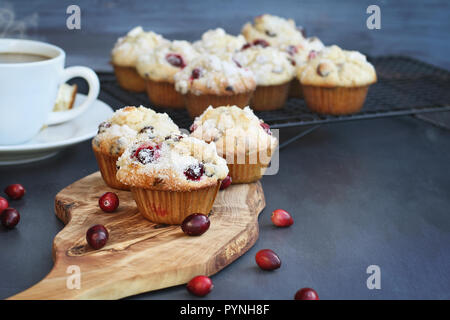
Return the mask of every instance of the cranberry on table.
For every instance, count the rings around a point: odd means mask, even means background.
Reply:
[[[99,199],[99,205],[101,209],[105,212],[112,212],[116,210],[119,205],[119,199],[117,195],[115,193],[111,192],[105,192]]]
[[[15,200],[21,199],[24,195],[25,193],[25,188],[20,184],[12,184],[8,186],[7,186],[4,191],[10,198],[10,199]]]
[[[220,190],[223,190],[227,188],[231,185],[232,181],[232,180],[231,176],[227,175],[227,177],[223,180],[222,180],[220,188]]]
[[[20,215],[18,211],[16,209],[12,208],[7,208],[1,213],[0,218],[1,223],[5,228],[12,229],[19,223],[20,219]]]
[[[187,290],[191,293],[197,296],[201,297],[207,295],[213,288],[214,287],[212,281],[209,277],[201,275],[193,278],[188,282],[187,286]]]
[[[297,300],[319,300],[319,297],[317,293],[314,289],[310,288],[303,288],[296,292],[294,299]]]
[[[0,214],[6,209],[10,206],[9,205],[8,201],[4,198],[0,196]]]
[[[265,249],[258,251],[256,255],[255,256],[255,260],[259,267],[264,270],[274,270],[280,268],[281,264],[281,260],[280,259],[275,252],[269,249]]]
[[[86,239],[89,245],[94,249],[99,249],[103,247],[107,243],[109,236],[108,230],[102,225],[98,224],[93,226],[89,228],[86,234]]]
[[[278,227],[286,227],[291,226],[294,222],[294,221],[291,215],[286,211],[282,209],[277,209],[272,212],[271,219],[274,225]]]
[[[182,231],[186,234],[190,236],[199,236],[206,232],[209,228],[210,226],[210,222],[209,218],[205,215],[204,214],[196,213],[197,214],[192,214],[185,218],[181,225]]]

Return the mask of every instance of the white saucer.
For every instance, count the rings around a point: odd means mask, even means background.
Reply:
[[[110,106],[97,99],[83,114],[71,121],[57,125],[53,125],[42,129],[33,139],[23,144],[17,145],[0,146],[0,165],[9,165],[26,163],[44,159],[54,155],[64,148],[83,141],[90,139],[96,135],[100,123],[111,117],[113,111]],[[77,94],[75,102],[75,106],[79,105],[86,99],[86,95],[82,94]]]

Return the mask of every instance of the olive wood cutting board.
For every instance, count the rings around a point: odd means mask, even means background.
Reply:
[[[184,234],[179,226],[158,225],[143,218],[138,211],[130,192],[114,190],[105,185],[98,171],[68,186],[58,193],[55,198],[55,214],[67,225],[56,236],[53,243],[53,253],[54,267],[46,277],[34,286],[9,299],[116,299],[150,291],[186,283],[196,275],[213,275],[231,263],[243,254],[254,244],[258,237],[258,216],[265,206],[264,194],[260,183],[233,185],[218,193],[210,217],[211,225],[208,231],[199,237],[191,237]],[[105,247],[98,250],[91,249],[85,239],[86,230],[96,224],[103,224],[109,230],[109,239]],[[106,191],[115,191],[118,195],[121,203],[115,213],[105,213],[98,207],[98,198]],[[69,266],[79,266],[79,289],[74,288],[74,268]]]

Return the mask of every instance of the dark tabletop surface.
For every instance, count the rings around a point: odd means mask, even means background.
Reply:
[[[280,170],[277,175],[263,177],[262,182],[267,204],[259,219],[260,236],[254,247],[246,254],[213,277],[215,289],[206,299],[290,299],[300,287],[315,288],[322,299],[450,299],[450,132],[412,117],[403,117],[325,125],[280,151]],[[15,21],[24,22],[23,34],[28,37],[52,42],[65,48],[68,54],[67,65],[82,64],[101,70],[108,69],[107,56],[115,38],[134,25],[141,24],[171,38],[197,39],[203,30],[219,25],[234,33],[252,16],[264,12],[295,17],[327,43],[333,42],[371,54],[398,53],[410,55],[448,69],[449,35],[448,3],[444,1],[416,2],[397,1],[393,4],[382,1],[343,1],[341,6],[325,1],[262,1],[257,6],[234,1],[212,5],[201,2],[147,2],[95,1],[91,6],[80,0],[85,25],[76,34],[64,29],[67,3],[63,1],[36,1],[26,6],[20,1],[0,3],[0,11],[6,8],[15,14]],[[49,272],[52,266],[51,247],[54,236],[64,227],[54,214],[53,205],[54,195],[67,185],[97,170],[97,165],[88,141],[66,149],[53,158],[27,165],[0,167],[0,187],[19,182],[25,186],[28,192],[23,199],[12,203],[22,214],[22,220],[16,229],[10,231],[0,228],[0,298],[6,298],[35,284]],[[283,261],[280,270],[269,273],[259,270],[254,263],[254,254],[263,247],[275,250]],[[133,297],[139,299],[191,299],[183,285]],[[365,7],[376,2],[382,9],[382,30],[370,31],[365,28]],[[270,220],[271,211],[278,208],[289,210],[296,223],[288,229],[275,229]],[[368,265],[378,265],[381,269],[381,290],[369,290],[366,285]],[[304,129],[292,128],[281,130],[281,142]],[[101,94],[99,98],[117,108],[116,102]]]

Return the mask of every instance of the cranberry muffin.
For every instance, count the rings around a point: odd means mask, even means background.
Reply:
[[[221,28],[218,28],[213,30],[209,30],[203,34],[201,40],[196,41],[193,45],[196,50],[200,53],[207,53],[216,55],[225,60],[231,59],[233,54],[241,49],[246,43],[246,39],[241,35],[235,36],[228,34]]]
[[[150,139],[160,136],[168,136],[174,133],[180,133],[179,129],[166,113],[158,113],[148,108],[141,106],[137,108],[133,106],[128,106],[116,111],[111,118],[99,125],[98,133],[92,141],[92,147],[100,169],[103,179],[108,186],[118,189],[129,190],[128,186],[121,183],[116,179],[116,161],[130,143],[135,139],[137,135],[144,136]]]
[[[295,73],[295,69],[287,53],[276,48],[272,47],[266,47],[259,45],[253,45],[242,48],[242,50],[234,55],[235,61],[240,65],[251,70],[255,76],[257,86],[252,98],[251,103],[252,109],[260,111],[273,110],[282,108],[288,96],[291,81],[294,77]]]
[[[210,107],[203,112],[203,114],[196,118],[191,128],[191,136],[201,139],[207,142],[214,142],[216,146],[218,154],[227,160],[230,175],[232,179],[232,183],[248,183],[256,181],[261,178],[270,162],[272,155],[276,148],[278,143],[276,138],[272,136],[269,125],[265,124],[262,120],[258,118],[248,106],[243,109],[235,106],[223,106],[216,108]]]
[[[300,80],[305,101],[308,107],[313,111],[324,114],[340,115],[354,113],[360,111],[363,106],[368,90],[369,86],[377,81],[377,77],[373,65],[369,63],[364,55],[356,51],[350,51],[344,50],[335,45],[324,49],[311,57],[304,69],[296,75]]]
[[[145,92],[145,80],[136,72],[136,64],[140,55],[150,52],[157,46],[168,41],[161,36],[150,31],[146,32],[139,26],[129,31],[126,36],[121,37],[117,40],[111,53],[111,60],[118,83],[124,89],[136,92]]]
[[[175,75],[175,87],[177,91],[183,94],[186,107],[191,117],[198,116],[209,106],[235,105],[242,107],[248,105],[256,86],[255,78],[252,72],[246,68],[242,68],[232,61],[223,60],[214,55],[208,54],[201,54],[186,67]]]
[[[141,77],[146,79],[146,91],[152,103],[159,106],[178,108],[184,107],[184,103],[183,96],[175,90],[174,79],[174,75],[188,65],[198,54],[189,42],[185,41],[172,41],[158,46],[149,53],[141,56],[138,60],[136,68]]]
[[[260,44],[277,47],[283,50],[286,50],[288,46],[293,45],[295,46],[304,41],[303,35],[292,19],[284,19],[284,18],[268,14],[264,14],[254,18],[253,23],[248,22],[243,27],[241,32],[249,44]]]
[[[215,144],[208,144],[198,139],[182,134],[176,134],[164,138],[144,139],[138,138],[124,152],[117,162],[118,169],[116,178],[122,183],[129,186],[141,214],[149,220],[156,223],[179,224],[189,215],[195,213],[209,214],[220,186],[221,181],[228,175],[228,169],[225,160],[217,155]]]

